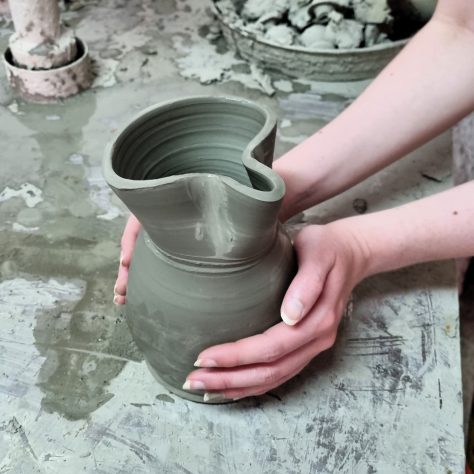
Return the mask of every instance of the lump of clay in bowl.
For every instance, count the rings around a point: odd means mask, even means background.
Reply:
[[[269,27],[265,34],[265,39],[271,42],[281,45],[287,46],[292,45],[295,37],[295,31],[290,27],[286,25],[276,25]]]
[[[290,24],[299,30],[302,30],[311,25],[316,24],[326,24],[329,20],[329,14],[341,7],[345,8],[349,8],[349,1],[343,1],[340,2],[336,1],[308,0],[298,0],[290,6],[288,13],[288,20]]]
[[[251,20],[258,20],[262,21],[262,17],[268,17],[269,14],[273,18],[280,17],[289,9],[290,0],[247,0],[244,5],[241,14],[244,19]]]
[[[275,44],[285,46],[298,45],[309,50],[332,49],[342,49],[349,50],[370,47],[400,39],[406,33],[400,29],[401,16],[397,12],[401,11],[393,0],[213,0],[220,11],[225,12],[226,20],[231,19],[231,25],[252,34],[256,39],[261,38]],[[403,0],[407,2],[436,2],[436,0]],[[227,13],[233,9],[234,15]],[[325,28],[324,36],[321,27]]]
[[[242,28],[240,29],[245,30],[245,31],[255,35],[256,36],[264,36],[265,30],[266,32],[266,27],[267,26],[262,23],[258,22],[250,22],[252,23],[247,23],[242,25],[238,25]]]
[[[300,30],[304,29],[308,26],[313,22],[312,8],[312,1],[297,1],[291,4],[288,13],[288,20],[291,25]]]
[[[312,14],[314,17],[314,23],[319,24],[326,24],[329,20],[329,14],[335,10],[334,6],[329,4],[319,4],[321,5],[312,6]]]
[[[313,25],[305,30],[299,37],[299,41],[301,45],[310,49],[335,49],[335,43],[325,38],[326,27],[322,25]]]
[[[390,12],[390,8],[387,0],[373,0],[369,1],[365,0],[353,0],[354,15],[355,19],[363,23],[376,24],[386,24],[392,21],[392,17]]]
[[[380,28],[376,25],[366,25],[364,32],[364,45],[367,47],[373,46],[379,44],[390,42],[386,33],[380,31]]]
[[[325,39],[332,42],[340,49],[351,49],[358,48],[362,42],[364,26],[356,20],[346,19],[339,12],[332,12],[329,16],[330,20],[326,28],[325,35]]]

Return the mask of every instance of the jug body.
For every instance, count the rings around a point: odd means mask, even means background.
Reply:
[[[136,245],[129,274],[126,308],[126,317],[132,334],[154,375],[173,392],[191,400],[203,401],[203,393],[183,391],[182,386],[199,353],[207,347],[255,335],[280,321],[280,306],[285,292],[295,271],[295,260],[291,243],[278,220],[278,214],[285,190],[283,181],[271,168],[275,141],[276,121],[268,110],[248,100],[224,97],[195,97],[170,102],[148,109],[132,121],[107,148],[104,160],[104,176],[112,189],[143,225]]]

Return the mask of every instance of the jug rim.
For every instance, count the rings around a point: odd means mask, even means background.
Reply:
[[[219,177],[222,182],[244,195],[263,202],[273,202],[283,199],[285,192],[285,185],[283,179],[270,167],[257,160],[254,156],[255,149],[270,135],[276,130],[276,118],[273,112],[267,107],[244,98],[228,95],[192,95],[176,99],[172,99],[149,106],[137,114],[115,133],[111,140],[106,145],[103,162],[103,171],[105,179],[109,185],[118,190],[125,191],[154,188],[158,186],[175,183],[179,181],[201,176],[214,177]],[[164,112],[173,108],[195,104],[202,104],[207,103],[222,103],[244,105],[261,113],[265,120],[261,128],[249,142],[242,152],[241,159],[245,168],[263,177],[272,187],[268,190],[260,190],[239,182],[234,178],[216,173],[203,173],[193,172],[151,179],[129,179],[121,176],[113,169],[113,158],[117,150],[117,143],[141,121],[148,115],[156,114],[161,108]]]

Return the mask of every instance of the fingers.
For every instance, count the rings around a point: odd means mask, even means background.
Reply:
[[[129,267],[127,267],[120,263],[119,266],[117,278],[116,283],[114,289],[114,303],[119,304],[124,304],[125,302],[126,289],[128,280]]]
[[[223,399],[232,400],[236,400],[247,397],[253,396],[257,396],[262,395],[283,384],[303,370],[306,364],[300,367],[294,374],[289,374],[281,379],[275,384],[272,384],[260,386],[226,390],[222,392],[207,392],[208,397],[214,395],[215,398],[215,393],[219,394]]]
[[[201,367],[236,367],[250,364],[261,363],[268,363],[278,359],[301,345],[304,340],[303,335],[286,326],[281,322],[266,332],[230,343],[223,344],[207,349],[200,354],[194,366]]]
[[[288,325],[292,326],[296,324],[308,314],[318,300],[324,288],[327,277],[330,273],[334,265],[335,261],[333,254],[322,252],[318,257],[317,263],[315,263],[314,246],[315,236],[308,236],[302,231],[295,241],[295,247],[298,257],[298,271],[287,291],[283,300],[281,308],[281,318]]]
[[[126,299],[125,297],[128,279],[128,273],[133,251],[141,226],[139,222],[134,215],[131,215],[128,220],[125,227],[121,242],[121,254],[117,278],[114,288],[114,304],[124,304]]]
[[[126,297],[124,296],[118,295],[114,295],[114,299],[113,300],[114,304],[118,305],[122,305],[125,304],[126,300]]]
[[[309,343],[290,354],[271,364],[261,364],[224,370],[218,369],[202,369],[189,374],[183,389],[205,390],[207,392],[217,392],[221,396],[232,399],[252,395],[258,395],[278,386],[295,375],[316,355],[333,345],[335,338],[336,330],[331,332],[316,340]]]
[[[199,367],[233,367],[261,363],[271,363],[292,352],[337,327],[343,304],[343,298],[339,303],[335,299],[340,295],[336,288],[339,283],[337,278],[330,276],[327,283],[328,288],[323,291],[318,303],[308,315],[297,326],[289,326],[283,323],[277,324],[261,334],[230,343],[213,346],[200,353],[195,365]]]
[[[135,245],[136,240],[138,236],[141,226],[139,222],[135,216],[131,215],[128,220],[125,227],[122,238],[121,243],[121,264],[126,267],[130,266],[131,259]]]
[[[198,367],[235,367],[260,363],[270,363],[293,351],[310,340],[314,338],[314,333],[304,333],[304,329],[299,327],[295,328],[287,326],[283,323],[279,323],[264,333],[253,336],[231,343],[214,346],[202,352],[195,364]]]

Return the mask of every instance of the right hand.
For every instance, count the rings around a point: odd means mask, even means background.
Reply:
[[[121,250],[120,261],[117,279],[114,288],[114,303],[118,305],[125,304],[129,269],[133,252],[138,235],[141,228],[141,225],[134,215],[131,215],[127,221],[121,241]]]
[[[282,304],[282,318],[286,324],[279,323],[262,333],[244,339],[207,348],[199,354],[195,365],[198,369],[189,374],[183,387],[186,390],[206,390],[205,400],[233,399],[262,394],[280,385],[300,372],[315,356],[331,347],[335,342],[339,324],[348,299],[354,286],[366,276],[371,255],[365,241],[361,241],[361,232],[357,225],[359,219],[337,221],[324,226],[312,225],[304,228],[296,237],[294,245],[298,258],[298,272],[287,291]]]

